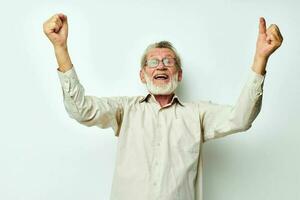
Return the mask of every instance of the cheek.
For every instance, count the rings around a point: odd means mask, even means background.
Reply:
[[[170,74],[174,77],[176,75],[177,71],[176,69],[172,70],[171,70]]]
[[[150,69],[146,70],[145,69],[145,74],[150,78],[151,77],[152,79],[153,71],[154,70],[148,70]]]

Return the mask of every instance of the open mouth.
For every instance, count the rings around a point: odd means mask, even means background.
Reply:
[[[170,77],[166,74],[158,74],[154,76],[154,79],[159,80],[166,80]]]

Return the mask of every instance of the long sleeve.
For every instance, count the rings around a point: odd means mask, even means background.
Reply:
[[[231,134],[247,130],[251,127],[253,122],[261,110],[263,93],[263,87],[264,81],[266,74],[262,75],[257,73],[251,69],[248,75],[248,78],[236,103],[234,106],[230,105],[222,105],[214,103],[210,101],[203,101],[199,103],[201,126],[204,142],[208,140],[225,136]]]
[[[69,116],[85,126],[97,126],[100,128],[106,128],[110,127],[114,130],[115,136],[118,136],[123,116],[123,109],[125,105],[127,98],[125,97],[101,97],[91,96],[85,95],[85,89],[81,84],[75,70],[73,66],[72,68],[65,72],[62,72],[57,69],[58,74],[62,89],[64,106]]]

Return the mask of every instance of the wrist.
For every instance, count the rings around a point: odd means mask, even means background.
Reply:
[[[268,60],[268,57],[264,56],[255,55],[253,63],[252,68],[256,73],[264,75],[266,72],[266,68]]]
[[[260,54],[256,52],[254,58],[255,60],[262,61],[267,61],[269,59],[269,55],[261,54]]]
[[[68,49],[67,44],[63,44],[61,45],[53,45],[55,51],[58,52],[68,51]]]

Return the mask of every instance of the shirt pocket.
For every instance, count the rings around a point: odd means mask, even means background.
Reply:
[[[179,118],[173,121],[172,126],[172,130],[170,133],[170,140],[171,160],[174,172],[177,176],[175,181],[179,183],[188,182],[193,178],[197,172],[197,168],[200,151],[200,126],[195,120],[191,120],[187,118],[183,119]]]
[[[200,139],[200,124],[197,123],[197,121],[190,119],[186,119],[178,118],[173,121],[172,127],[173,131],[171,131],[170,136],[170,143],[172,147],[180,151],[183,151],[192,154],[198,155],[199,151]]]

